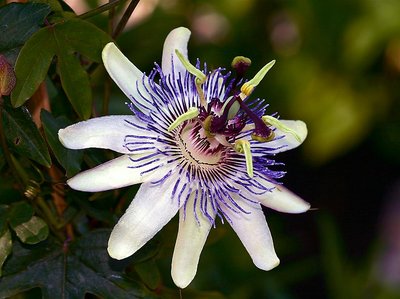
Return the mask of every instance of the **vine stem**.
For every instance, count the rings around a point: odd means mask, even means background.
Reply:
[[[104,12],[113,8],[117,6],[122,3],[126,2],[128,0],[114,0],[116,1],[109,2],[94,9],[82,14],[78,16],[78,18],[83,19],[87,19]]]
[[[130,17],[134,11],[140,1],[141,0],[132,0],[127,8],[124,13],[114,31],[112,35],[113,40],[114,39],[118,37],[125,27]]]

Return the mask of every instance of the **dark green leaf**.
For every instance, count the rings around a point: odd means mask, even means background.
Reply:
[[[75,110],[81,118],[86,119],[90,117],[92,106],[92,93],[89,78],[79,62],[76,52],[80,53],[92,60],[97,62],[101,62],[101,52],[106,43],[110,42],[110,37],[93,25],[85,21],[76,19],[71,19],[55,27],[54,36],[56,47],[56,54],[58,58],[58,66],[62,84],[68,98]]]
[[[3,264],[8,256],[11,252],[12,248],[12,244],[11,235],[9,230],[6,230],[4,233],[0,234],[0,278],[2,274],[1,268],[2,269]]]
[[[110,39],[105,33],[93,25],[85,21],[76,19],[70,19],[64,22],[56,24],[51,27],[47,27],[40,30],[31,37],[22,49],[17,61],[15,70],[17,78],[17,83],[15,88],[11,95],[12,105],[17,107],[23,104],[27,99],[31,97],[40,84],[44,80],[52,59],[56,54],[58,68],[63,88],[68,98],[75,110],[81,118],[86,119],[90,117],[92,106],[92,97],[91,88],[88,75],[80,63],[78,52],[94,61],[100,62],[102,49]]]
[[[11,206],[8,216],[10,225],[13,229],[19,225],[28,221],[31,219],[34,213],[33,207],[26,202],[22,201],[17,203],[16,203]]]
[[[52,28],[43,28],[34,34],[25,44],[21,50],[16,62],[15,71],[17,79],[17,82],[15,87],[11,94],[11,102],[14,107],[18,107],[31,97],[45,78],[54,54],[54,41],[51,34]]]
[[[46,223],[40,217],[34,216],[29,220],[13,228],[16,234],[21,241],[26,244],[36,244],[46,239],[47,239],[49,233],[49,229]]]
[[[58,63],[59,70],[62,86],[73,107],[80,117],[87,120],[90,116],[92,107],[92,93],[88,75],[85,70],[81,67],[80,63],[73,53],[68,53],[66,46],[65,41],[59,40],[57,51]]]
[[[85,56],[91,60],[100,63],[101,61],[101,54],[102,50],[107,43],[111,41],[111,38],[106,33],[90,23],[82,20],[76,19],[72,19],[62,24],[57,27],[57,34],[62,42],[70,48],[79,53]]]
[[[41,243],[30,249],[22,247],[18,242],[14,245],[12,257],[4,264],[4,275],[1,282],[0,297],[2,298],[15,295],[23,291],[36,287],[40,287],[44,298],[85,298],[85,294],[93,294],[102,298],[142,298],[150,293],[140,284],[120,273],[118,263],[110,259],[106,250],[109,230],[94,231],[67,247],[56,246],[48,241]]]
[[[3,126],[10,150],[27,157],[47,167],[51,167],[51,160],[46,143],[34,123],[29,113],[25,107],[14,109],[8,105],[4,105],[3,114]]]
[[[46,4],[50,6],[52,12],[62,12],[63,10],[61,4],[57,1],[59,0],[32,0],[33,3],[39,3]]]
[[[51,114],[51,113],[45,110],[41,110],[41,119],[47,141],[51,148],[55,156],[59,163],[63,166],[66,171],[68,177],[72,176],[79,172],[81,168],[80,166],[82,159],[83,155],[83,151],[73,150],[66,149],[61,143],[58,138],[58,133],[59,129],[63,128],[69,125],[69,121],[65,118],[60,117],[55,119]]]
[[[4,167],[6,163],[2,148],[0,146],[0,169],[1,171],[3,167]]]
[[[77,196],[72,196],[73,200],[79,205],[80,209],[86,213],[86,214],[95,219],[102,221],[106,223],[113,223],[113,220],[115,220],[115,215],[111,212],[108,210],[100,208],[96,208],[91,201],[88,201],[87,198],[81,198]]]
[[[0,9],[0,53],[4,54],[13,65],[22,46],[30,36],[40,28],[39,26],[43,23],[44,18],[50,13],[50,8],[48,4],[30,3],[23,4],[21,3],[12,3],[5,6]]]
[[[8,217],[8,211],[9,207],[6,205],[0,205],[0,235],[2,235],[6,230],[8,226],[7,227]]]
[[[3,204],[10,204],[14,202],[20,198],[21,196],[20,192],[15,188],[15,178],[11,176],[6,176],[4,175],[0,177],[0,205]]]
[[[151,289],[156,289],[159,284],[160,284],[161,278],[159,270],[154,260],[149,260],[142,263],[135,264],[135,270],[146,285]]]

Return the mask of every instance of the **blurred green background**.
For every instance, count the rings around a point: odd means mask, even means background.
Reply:
[[[202,290],[211,292],[205,298],[257,299],[341,298],[400,298],[400,107],[400,0],[395,0],[202,0],[142,0],[133,15],[132,22],[116,41],[121,50],[143,71],[150,72],[154,62],[160,63],[163,41],[170,30],[179,26],[188,27],[192,32],[188,53],[193,62],[197,57],[211,68],[220,66],[229,68],[233,56],[242,55],[251,58],[253,63],[249,71],[250,78],[267,62],[274,59],[278,61],[255,92],[255,96],[268,99],[271,113],[278,111],[282,119],[302,119],[308,124],[309,134],[303,146],[296,150],[276,156],[277,160],[285,163],[287,174],[283,180],[285,185],[311,203],[313,209],[302,215],[288,215],[269,210],[265,210],[281,265],[270,272],[264,272],[256,268],[240,242],[230,227],[219,225],[211,234],[201,257],[197,276],[188,288],[182,291],[182,298],[191,298],[191,290]],[[166,244],[156,261],[161,270],[161,279],[165,285],[174,288],[169,272],[177,228],[177,218],[164,228],[158,237]],[[127,114],[126,99],[114,84],[110,105],[110,114]],[[99,115],[104,91],[104,70],[99,68],[92,78]],[[99,0],[67,1],[71,6],[84,12],[99,5]],[[89,19],[103,29],[107,29],[107,15],[101,15]]]
[[[269,100],[271,112],[278,111],[282,118],[305,120],[309,129],[309,135],[302,148],[277,156],[278,160],[286,163],[287,175],[282,182],[311,203],[314,209],[303,215],[287,215],[265,210],[281,263],[279,267],[269,272],[256,269],[234,233],[226,226],[220,226],[212,232],[201,258],[197,277],[188,289],[219,291],[229,298],[400,298],[400,182],[398,173],[400,158],[400,0],[304,0],[298,1],[270,0],[223,0],[215,1],[155,0],[141,2],[132,17],[137,21],[116,40],[124,53],[141,69],[150,71],[154,61],[160,62],[163,40],[169,31],[176,26],[185,26],[191,29],[192,35],[189,47],[189,55],[192,60],[198,58],[212,67],[229,66],[232,58],[237,55],[249,56],[253,62],[248,75],[253,75],[268,61],[276,59],[277,63],[257,89],[255,95]],[[176,222],[169,224],[161,236],[169,241],[170,247],[157,261],[163,268],[162,278],[166,284],[173,285],[169,277],[170,262],[177,226]],[[122,94],[115,88],[111,109],[112,113],[124,113],[126,109]],[[105,18],[100,17],[93,20],[104,27]],[[95,1],[88,1],[89,6],[96,5]],[[101,82],[97,82],[99,89],[101,95]]]
[[[400,0],[303,0],[299,1],[271,0],[197,0],[149,0],[141,2],[133,15],[134,23],[116,40],[123,52],[142,70],[149,72],[155,61],[160,62],[163,40],[171,29],[178,26],[187,26],[192,32],[189,48],[189,58],[205,61],[212,67],[225,66],[229,68],[232,58],[237,55],[249,56],[253,62],[248,75],[253,75],[268,61],[276,59],[277,63],[257,89],[255,95],[269,100],[271,112],[278,111],[282,118],[303,120],[308,124],[309,135],[302,148],[277,156],[278,160],[286,163],[287,174],[282,182],[312,204],[313,210],[301,215],[284,215],[271,210],[265,210],[274,239],[277,252],[281,259],[281,265],[268,273],[255,268],[236,235],[226,226],[220,226],[212,232],[201,258],[198,273],[189,289],[218,291],[231,298],[400,298],[400,191],[400,179],[398,174],[400,159]],[[162,278],[167,285],[173,286],[169,273],[170,262],[177,226],[176,222],[169,224],[160,235],[170,246],[157,260],[163,270]],[[110,109],[112,113],[126,113],[125,98],[115,86]],[[92,19],[101,27],[105,26],[105,16]],[[87,1],[89,8],[97,5],[96,1]],[[102,82],[96,82],[100,98]],[[188,291],[184,289],[183,298],[190,298]]]

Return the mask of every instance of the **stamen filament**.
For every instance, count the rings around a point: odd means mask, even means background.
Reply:
[[[267,125],[271,125],[284,132],[293,135],[297,141],[301,143],[301,139],[299,135],[298,135],[296,131],[283,124],[282,122],[275,118],[269,115],[266,115],[262,117],[262,119]]]
[[[275,63],[275,60],[272,60],[272,61],[265,65],[253,78],[242,85],[240,97],[244,99],[249,96],[258,85]]]
[[[241,96],[236,96],[235,98],[240,105],[240,106],[244,112],[245,111],[246,115],[252,120],[255,126],[254,132],[253,132],[252,136],[251,136],[253,140],[258,140],[256,141],[264,142],[269,141],[274,138],[274,136],[272,130],[268,128],[265,122],[261,119],[244,103],[240,97]]]
[[[245,140],[237,140],[235,141],[235,145],[234,147],[236,152],[243,153],[245,156],[247,172],[249,176],[249,177],[253,177],[254,174],[253,169],[253,163],[250,145],[249,141]]]
[[[207,104],[205,99],[203,89],[202,91],[201,85],[205,82],[207,77],[206,76],[202,71],[198,69],[194,66],[184,57],[182,53],[181,53],[176,49],[175,48],[175,52],[177,56],[187,71],[196,77],[195,81],[196,89],[198,93],[200,98],[200,102],[202,107],[206,107],[206,103]]]
[[[168,131],[172,131],[182,123],[185,121],[192,119],[198,116],[199,115],[199,111],[197,107],[190,107],[188,111],[181,115],[168,127]]]

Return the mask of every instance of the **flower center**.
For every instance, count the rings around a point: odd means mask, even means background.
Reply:
[[[224,147],[214,138],[207,137],[203,129],[198,121],[186,121],[181,127],[178,131],[176,137],[179,146],[184,157],[193,164],[198,165],[204,167],[218,165],[222,159],[224,151]]]

